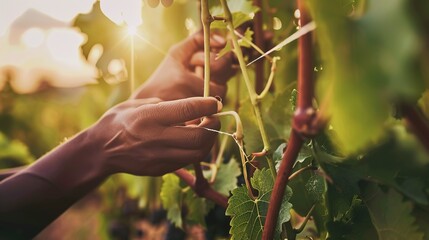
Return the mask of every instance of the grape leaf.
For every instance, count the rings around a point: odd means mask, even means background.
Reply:
[[[270,173],[269,169],[264,169],[260,170],[256,170],[252,179],[251,180],[252,185],[258,192],[258,196],[253,200],[248,194],[246,187],[244,185],[233,190],[226,213],[227,215],[232,217],[230,224],[231,226],[230,232],[232,235],[232,239],[261,239],[264,224],[270,197],[274,183],[273,179]],[[276,233],[277,239],[281,230],[281,224],[290,220],[290,210],[293,206],[288,201],[292,195],[292,191],[288,186],[285,195],[283,198],[277,226],[276,227]]]
[[[247,41],[244,41],[242,38],[238,40],[238,42],[239,46],[249,48],[251,47],[249,43],[248,40],[249,41],[251,42],[252,42],[252,39],[253,31],[250,30],[250,28],[247,28],[243,37],[247,39],[248,41]],[[231,41],[227,41],[227,42],[224,48],[217,54],[216,59],[218,59],[220,58],[229,52],[233,51],[232,50],[232,46]]]
[[[230,41],[227,41],[227,42],[224,48],[217,53],[216,58],[216,60],[222,57],[226,54],[232,51],[232,45]]]
[[[241,170],[238,162],[233,158],[231,158],[228,163],[223,163],[220,167],[217,174],[216,179],[213,185],[213,189],[220,193],[224,195],[229,196],[231,191],[237,187],[237,177],[241,175]]]
[[[206,199],[198,197],[193,190],[189,187],[182,188],[180,178],[173,174],[168,174],[163,176],[163,184],[161,190],[161,197],[163,208],[167,210],[167,217],[177,228],[182,228],[184,223],[192,225],[198,224],[205,227],[205,216],[213,205],[209,203]]]
[[[312,155],[311,146],[308,144],[303,144],[303,145],[297,157],[296,162],[295,164],[300,163],[302,163],[308,159],[312,157]],[[273,154],[273,159],[275,163],[276,170],[278,171],[279,168],[282,160],[283,154],[287,145],[287,143],[282,143],[275,151]]]
[[[167,218],[177,227],[181,228],[183,223],[182,218],[181,212],[182,194],[182,189],[179,184],[181,180],[173,174],[167,174],[162,177],[163,179],[163,184],[161,190],[161,199],[163,206],[163,208],[167,210]]]
[[[290,85],[281,90],[274,96],[272,101],[270,105],[268,105],[268,109],[267,114],[272,122],[275,128],[279,135],[285,138],[289,137],[291,126],[291,120],[293,117],[293,112],[291,103],[289,100],[293,95],[293,89],[294,85]]]
[[[339,217],[335,217],[328,222],[327,226],[330,238],[328,239],[343,240],[352,240],[373,239],[377,239],[377,233],[371,221],[367,207],[364,205],[360,199],[354,198],[352,202],[346,212],[344,212],[344,215]],[[333,197],[331,194],[328,198]],[[341,197],[340,195],[337,196]]]
[[[203,226],[204,227],[206,227],[205,221],[205,217],[208,212],[208,208],[207,203],[205,199],[197,196],[193,190],[189,188],[187,188],[184,194],[183,201],[186,207],[186,220],[188,224],[199,224]]]
[[[239,27],[244,23],[252,19],[254,15],[260,9],[257,7],[252,5],[252,1],[244,0],[228,0],[227,3],[230,10],[232,14],[233,22],[234,27]],[[221,6],[213,6],[210,11],[213,16],[223,17],[223,10]],[[221,21],[215,21],[211,24],[211,28],[216,29],[222,29],[226,28],[225,22]]]
[[[412,202],[404,201],[402,196],[392,188],[385,192],[375,184],[369,183],[361,187],[363,199],[369,210],[372,222],[377,231],[380,240],[411,239],[416,240],[423,239],[423,233],[419,232],[418,228],[415,224],[415,218],[411,214],[413,207]]]
[[[414,201],[420,204],[427,205],[429,202],[428,194],[424,191],[429,187],[429,181],[427,174],[429,171],[429,157],[425,150],[419,144],[416,139],[412,136],[401,126],[396,126],[387,134],[388,138],[378,145],[371,149],[364,156],[342,158],[328,154],[320,150],[316,141],[315,145],[316,159],[318,159],[322,167],[332,179],[335,185],[350,196],[357,192],[357,185],[360,180],[369,180],[382,183],[393,187]]]
[[[294,194],[289,201],[291,202],[294,207],[293,210],[302,216],[308,215],[307,214],[314,204],[315,208],[312,214],[314,222],[318,230],[318,234],[323,234],[326,230],[325,223],[327,220],[328,211],[327,213],[326,201],[325,197],[327,188],[325,179],[319,174],[314,171],[307,170],[301,173],[290,180],[289,185],[292,189]],[[294,172],[298,170],[311,164],[316,166],[312,158],[304,158],[303,162],[296,162],[296,163],[293,169]]]
[[[244,141],[244,145],[246,152],[252,153],[261,151],[263,147],[262,139],[260,133],[257,123],[252,105],[249,98],[246,98],[242,103],[239,110],[239,114],[241,118],[243,126]],[[261,113],[267,135],[272,139],[275,139],[279,135],[275,125],[272,121],[270,115],[268,115],[267,110],[268,110],[267,106],[270,106],[272,101],[272,97],[268,95],[260,102]]]
[[[243,38],[240,38],[238,41],[239,45],[242,47],[250,48],[251,46],[249,42],[252,42],[252,35],[255,33],[249,28],[247,28],[243,36],[247,41],[243,40]]]

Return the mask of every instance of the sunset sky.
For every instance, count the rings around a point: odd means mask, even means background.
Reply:
[[[96,82],[97,70],[93,64],[88,63],[82,54],[80,46],[86,42],[87,36],[71,26],[74,19],[78,14],[90,13],[95,0],[42,0],[38,1],[26,0],[18,0],[14,1],[0,0],[0,91],[4,84],[6,71],[14,73],[10,83],[16,92],[23,93],[30,93],[37,90],[41,80],[49,82],[50,85],[58,87],[74,87]],[[141,9],[143,4],[141,0],[128,0],[124,1],[108,0],[102,0],[100,5],[103,12],[110,20],[119,25],[136,26],[142,24]]]

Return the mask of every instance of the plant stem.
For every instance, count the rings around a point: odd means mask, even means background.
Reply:
[[[226,2],[226,0],[220,0],[224,12],[228,30],[230,31],[232,39],[234,52],[236,54],[243,77],[245,82],[254,111],[257,122],[261,136],[264,146],[263,152],[267,153],[270,149],[270,144],[268,138],[262,119],[260,107],[255,90],[252,85],[248,74],[245,61],[240,46],[239,46],[237,37],[234,33],[234,26],[232,20],[232,15]],[[277,176],[276,175],[274,164],[272,161],[268,161],[268,164],[271,170],[273,177]]]
[[[279,211],[284,194],[288,181],[290,175],[291,175],[293,166],[303,144],[303,140],[299,134],[294,130],[292,130],[289,140],[288,145],[284,154],[275,182],[272,193],[264,226],[262,240],[269,240],[274,239],[274,231],[277,221]]]
[[[289,176],[289,181],[298,176],[302,173],[306,171],[307,170],[317,170],[317,167],[316,167],[311,164],[298,170],[293,173]]]
[[[236,112],[232,111],[225,111],[227,112],[222,112],[212,115],[215,116],[223,116],[230,115],[234,117],[236,124],[236,130],[233,136],[235,140],[239,147],[240,156],[243,170],[243,178],[244,178],[249,197],[253,198],[254,199],[255,198],[252,192],[252,189],[247,170],[247,162],[244,151],[243,146],[243,132],[241,120],[239,116]]]
[[[299,234],[300,233],[303,231],[307,223],[311,216],[311,215],[315,208],[316,204],[314,204],[309,211],[306,216],[304,220],[301,224],[299,228],[293,230],[295,231],[295,232]]]
[[[207,184],[204,188],[197,189],[196,180],[196,178],[190,173],[186,170],[184,169],[180,169],[175,171],[175,174],[180,178],[189,186],[201,197],[207,198],[208,199],[223,207],[223,208],[227,208],[228,204],[228,198],[222,195],[216,191],[212,189],[208,183]]]
[[[296,130],[292,129],[287,148],[283,156],[279,170],[270,199],[262,237],[263,240],[272,240],[274,236],[274,230],[278,219],[278,215],[284,193],[295,162],[302,146],[304,142],[302,138]],[[298,67],[298,99],[297,104],[298,110],[311,108],[314,94],[313,68],[312,43],[312,37],[311,33],[307,33],[299,38],[298,43],[299,58]],[[304,5],[304,0],[297,0],[297,4],[301,14],[300,22],[302,26],[310,22],[310,16]]]
[[[208,0],[201,0],[200,2],[201,6],[201,10],[200,14],[203,27],[204,41],[204,87],[203,96],[208,97],[210,93],[209,91],[210,89],[210,23],[212,22],[212,18],[209,11],[208,6]],[[201,166],[199,162],[194,164],[194,168],[196,177],[194,190],[196,190],[198,194],[205,188],[209,185],[206,179],[204,178]]]
[[[260,47],[264,52],[265,48],[264,45],[263,18],[262,13],[263,11],[262,0],[253,0],[253,5],[254,5],[261,9],[260,11],[256,12],[253,20],[254,28],[255,44]],[[262,61],[257,62],[255,68],[255,89],[257,94],[259,94],[263,91],[264,83],[264,63],[265,63],[262,59]]]
[[[208,4],[208,0],[201,0],[201,19],[203,28],[204,40],[204,92],[203,96],[206,97],[210,96],[209,95],[210,85],[210,25],[213,20],[212,16],[210,14]]]
[[[271,72],[270,73],[269,78],[266,85],[264,89],[258,96],[258,100],[261,100],[266,96],[270,89],[273,82],[274,76],[275,76],[276,68],[276,62],[281,58],[277,57],[274,57],[272,60]]]

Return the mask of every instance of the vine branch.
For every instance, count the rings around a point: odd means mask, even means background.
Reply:
[[[312,102],[314,94],[313,69],[312,42],[312,33],[308,33],[299,38],[298,43],[299,58],[298,63],[298,92],[297,111],[296,111],[293,119],[294,123],[285,153],[284,153],[279,170],[270,199],[262,237],[263,240],[270,240],[274,238],[274,230],[277,222],[279,211],[284,193],[295,162],[302,146],[304,142],[302,136],[295,127],[305,125],[313,119],[309,118],[303,118],[297,114],[305,113],[307,109],[312,109]],[[297,4],[301,14],[300,21],[300,25],[302,26],[310,22],[310,17],[308,12],[305,8],[303,0],[297,0]]]
[[[198,186],[196,183],[196,177],[194,176],[186,170],[184,169],[180,169],[175,171],[175,174],[180,178],[196,192],[198,196],[203,197],[210,200],[223,207],[223,208],[227,208],[228,204],[228,198],[222,195],[216,191],[212,189],[205,178],[202,178],[206,181],[205,182],[202,186],[201,182]]]
[[[254,5],[262,10],[255,13],[254,19],[253,23],[254,23],[255,44],[264,51],[264,47],[263,24],[262,7],[263,8],[262,4],[262,0],[253,0],[253,5]],[[258,62],[255,65],[255,85],[256,93],[259,94],[263,91],[264,83],[264,62],[263,60]]]
[[[255,90],[251,83],[249,75],[247,70],[246,65],[241,48],[240,48],[236,34],[234,34],[234,26],[232,20],[232,15],[228,6],[226,0],[220,0],[224,13],[226,24],[227,22],[227,27],[231,34],[232,41],[233,45],[233,51],[237,57],[242,74],[246,85],[253,108],[258,126],[264,146],[264,148],[262,151],[265,155],[270,149],[270,145],[266,131],[263,123],[262,118],[260,107]],[[271,160],[267,160],[268,164],[272,174],[274,178],[276,175],[274,164]]]
[[[201,11],[200,12],[203,29],[204,41],[204,85],[203,96],[208,97],[210,93],[209,91],[210,89],[210,25],[213,20],[212,16],[210,14],[208,6],[208,0],[200,0]],[[195,172],[195,176],[196,178],[194,188],[193,188],[199,196],[209,185],[203,174],[200,162],[193,164]]]

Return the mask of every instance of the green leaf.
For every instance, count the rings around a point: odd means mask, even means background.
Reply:
[[[299,153],[296,160],[295,164],[298,163],[302,163],[312,157],[312,153],[311,146],[308,144],[303,144]],[[275,151],[273,154],[273,159],[276,165],[276,167],[277,172],[280,166],[285,148],[287,147],[287,143],[282,143]]]
[[[226,54],[232,51],[232,46],[230,41],[227,41],[227,42],[224,48],[220,51],[219,52],[218,54],[217,52],[216,59],[218,59],[222,57]]]
[[[314,223],[317,227],[319,235],[323,235],[325,231],[325,224],[327,220],[327,216],[328,214],[326,205],[326,201],[325,197],[327,188],[325,179],[321,175],[316,173],[315,171],[308,170],[303,172],[290,180],[289,185],[292,189],[294,193],[290,200],[294,207],[293,208],[295,212],[302,216],[306,216],[309,210],[310,210],[314,204],[315,208],[312,214],[314,221]],[[311,164],[316,164],[313,162],[313,158],[305,158],[304,162],[297,162],[293,169],[294,172],[298,170]]]
[[[315,147],[316,157],[320,162],[322,167],[333,180],[335,184],[346,192],[352,191],[351,196],[357,191],[357,185],[359,181],[363,179],[378,182],[391,186],[416,202],[420,204],[427,205],[429,202],[428,194],[424,190],[429,188],[429,181],[428,177],[429,167],[429,156],[423,148],[414,137],[409,134],[402,126],[396,126],[388,133],[388,138],[362,156],[345,158],[341,158],[321,151],[316,141]]]
[[[294,85],[289,85],[291,86],[286,87],[278,92],[273,98],[272,102],[268,106],[268,110],[266,115],[268,116],[279,135],[286,139],[289,136],[291,127],[291,120],[293,116],[293,112],[291,103],[289,100],[293,95],[293,91]]]
[[[252,46],[247,42],[250,41],[251,43],[252,41],[252,36],[254,32],[249,29],[251,28],[247,28],[243,37],[247,39],[248,41],[243,41],[243,38],[242,38],[238,40],[238,44],[242,47],[250,48]],[[218,59],[225,55],[233,50],[232,47],[231,41],[227,41],[227,42],[224,48],[217,54],[216,59]]]
[[[329,232],[329,239],[338,240],[351,240],[374,239],[378,239],[377,233],[371,221],[367,207],[364,205],[360,199],[354,198],[348,209],[344,213],[344,215],[339,218],[334,218],[326,224]],[[327,197],[333,197],[332,195]]]
[[[161,190],[161,199],[163,206],[163,208],[167,210],[167,217],[176,227],[181,228],[183,224],[182,217],[181,207],[182,199],[182,189],[179,184],[180,180],[176,175],[172,174],[167,174],[162,177],[164,181]]]
[[[247,28],[243,36],[247,41],[243,40],[243,38],[239,39],[238,42],[241,47],[244,47],[249,48],[252,46],[248,43],[251,42],[252,42],[252,37],[254,33],[250,28]]]
[[[232,239],[261,239],[264,224],[270,198],[274,182],[269,170],[270,169],[264,169],[260,170],[256,170],[252,179],[251,180],[252,185],[258,192],[258,196],[253,200],[248,194],[246,187],[242,186],[233,190],[226,213],[227,216],[232,216],[230,233],[232,234]],[[290,210],[292,206],[288,201],[292,195],[292,191],[288,186],[282,201],[281,210],[279,214],[278,223],[276,227],[276,239],[278,238],[281,230],[281,225],[282,223],[290,220]]]
[[[291,104],[293,113],[295,111],[297,103],[297,97],[298,91],[295,89],[293,89],[290,97],[289,101]]]
[[[230,10],[232,14],[233,22],[234,27],[238,27],[244,23],[252,19],[254,15],[260,9],[257,7],[252,5],[252,1],[244,0],[228,0],[227,3]],[[210,11],[213,16],[223,17],[223,9],[219,6],[214,6]],[[226,24],[221,21],[215,21],[211,24],[211,28],[216,29],[221,29],[226,28]]]
[[[423,239],[423,233],[420,232],[415,224],[415,218],[411,214],[413,206],[410,202],[404,200],[401,194],[390,188],[387,192],[384,191],[375,184],[367,184],[361,188],[363,196],[363,199],[368,208],[372,222],[377,231],[380,240],[402,240],[411,239],[416,240]]]
[[[163,180],[164,180],[161,191],[161,197],[163,208],[167,210],[167,217],[177,228],[182,228],[185,223],[189,225],[199,225],[206,226],[205,221],[205,217],[208,212],[213,205],[205,199],[198,196],[196,194],[191,188],[187,186],[182,189],[180,178],[173,174],[168,174],[163,176]]]
[[[331,124],[338,136],[342,151],[346,154],[352,154],[366,148],[372,143],[382,137],[385,124],[389,116],[392,99],[413,102],[418,98],[424,88],[422,79],[418,77],[414,68],[420,46],[415,28],[412,23],[412,19],[405,0],[368,0],[365,14],[351,18],[343,12],[342,1],[320,0],[309,1],[313,16],[317,26],[317,35],[320,42],[320,48],[323,60],[323,70],[318,81],[318,95],[329,102],[327,112],[331,117]]]
[[[226,196],[229,196],[231,191],[237,187],[237,177],[241,175],[241,169],[239,163],[233,158],[231,158],[228,163],[223,163],[220,167],[217,174],[216,179],[213,185],[213,189],[222,194]]]
[[[185,190],[184,197],[184,203],[186,207],[187,211],[186,212],[186,220],[188,224],[192,224],[192,225],[196,224],[201,225],[206,228],[205,220],[205,216],[208,212],[208,208],[207,203],[205,199],[197,196],[193,190],[189,188],[188,187],[186,192]]]
[[[276,149],[273,154],[273,160],[275,163],[276,171],[278,171],[280,167],[280,164],[282,160],[285,149],[287,145],[286,143],[281,143]]]

